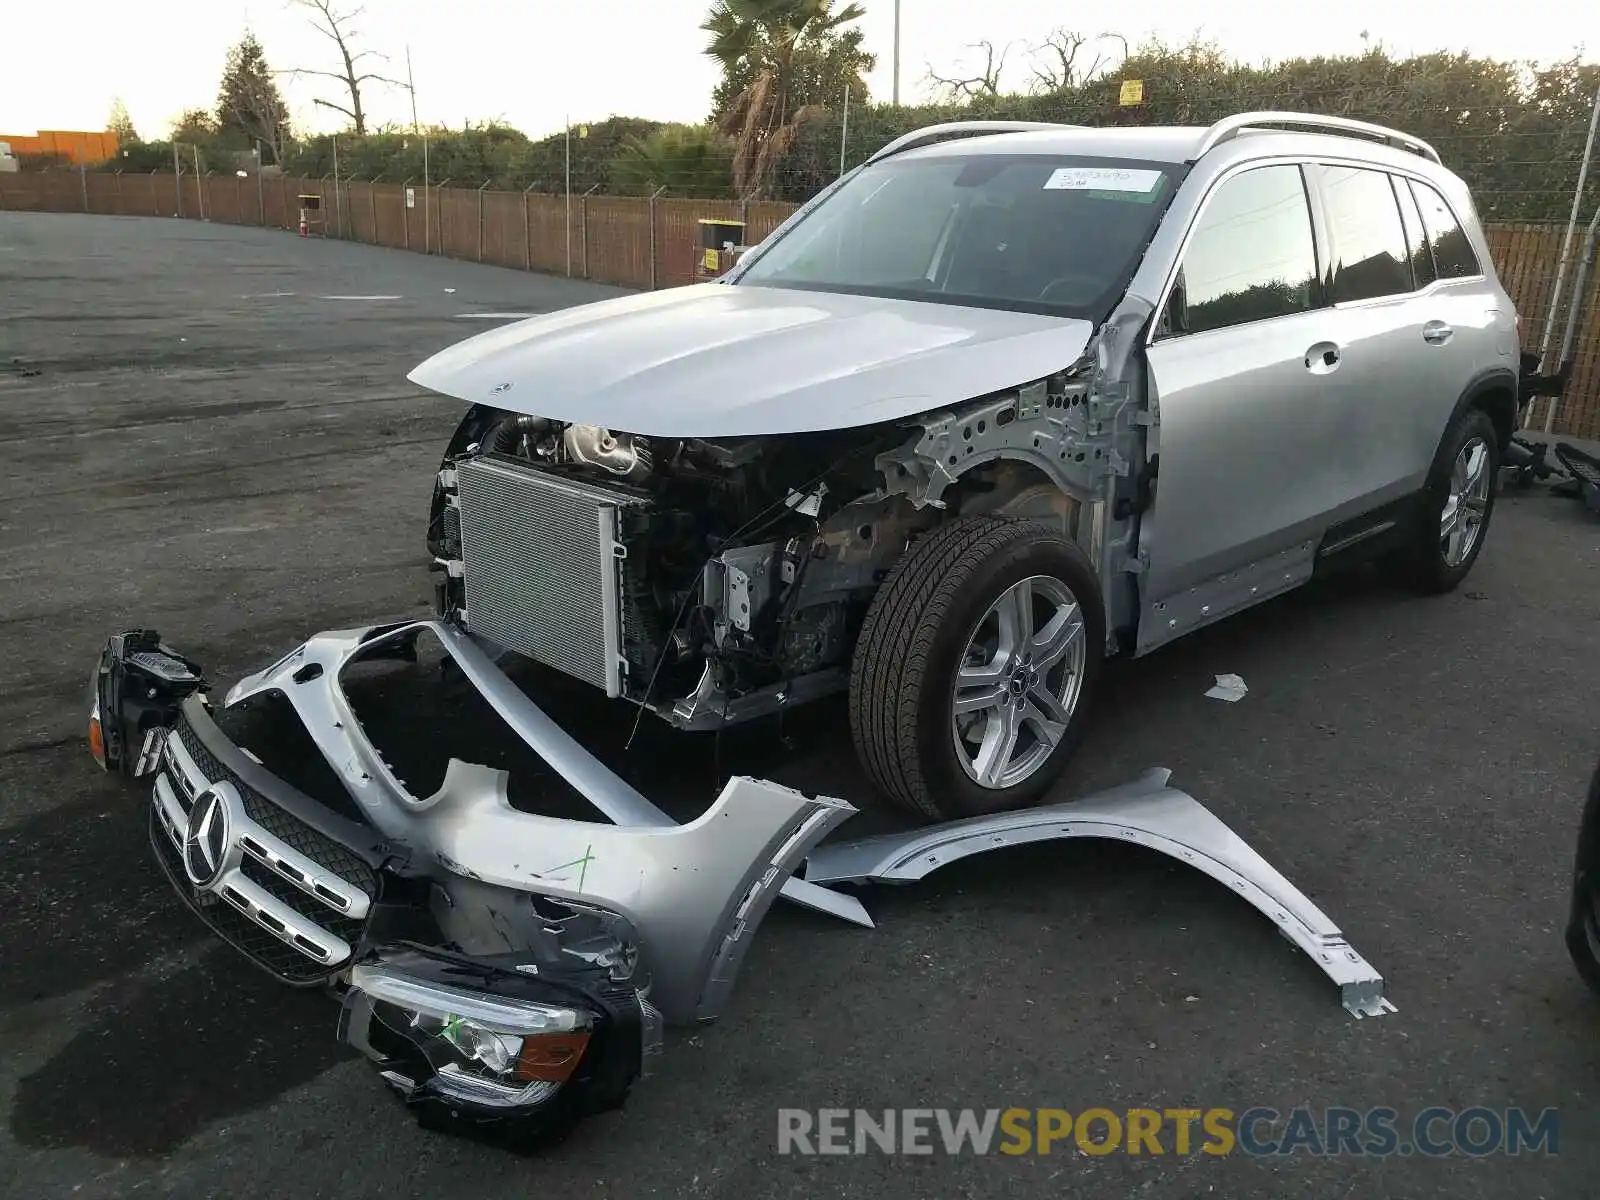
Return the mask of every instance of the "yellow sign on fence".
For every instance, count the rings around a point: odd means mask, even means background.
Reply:
[[[1124,106],[1135,106],[1141,104],[1143,100],[1143,81],[1135,79],[1121,81],[1119,96],[1119,105]]]

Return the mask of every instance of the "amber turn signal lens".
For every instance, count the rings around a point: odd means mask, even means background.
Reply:
[[[587,1029],[572,1032],[526,1036],[517,1061],[515,1077],[520,1081],[543,1081],[563,1083],[569,1079],[581,1059],[590,1037]]]
[[[88,739],[90,751],[94,758],[102,767],[106,767],[106,754],[103,727],[97,715],[90,718],[88,732]]]

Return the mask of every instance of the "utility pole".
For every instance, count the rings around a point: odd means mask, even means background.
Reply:
[[[407,82],[407,88],[410,96],[413,120],[413,133],[417,132],[419,125],[417,112],[416,99],[410,49],[408,44],[406,48]]]
[[[845,172],[848,129],[850,88],[847,82],[844,93],[841,129],[840,158],[839,174],[841,178]]]
[[[202,221],[206,220],[205,211],[205,200],[206,180],[201,175],[200,161],[198,153],[198,144],[191,145],[193,154],[195,170],[195,174],[197,181],[197,194],[199,201],[199,216]]]
[[[343,221],[338,158],[337,149],[337,134],[331,137],[332,153],[332,159],[336,214],[340,236],[343,236]]]
[[[571,179],[571,132],[570,115],[565,116],[565,189],[566,273],[569,278],[572,274],[572,202]]]
[[[424,195],[424,254],[431,253],[431,195],[428,138],[426,132],[420,131],[411,55],[408,43],[406,49],[407,88],[410,98],[413,122],[413,133],[421,135],[423,151]]]
[[[901,36],[901,5],[900,0],[894,0],[893,11],[892,87],[892,104],[898,106],[900,102],[900,58]]]

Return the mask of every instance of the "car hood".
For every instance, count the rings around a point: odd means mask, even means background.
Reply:
[[[986,309],[830,293],[711,283],[631,295],[543,315],[481,333],[441,351],[417,366],[407,378],[423,387],[466,401],[520,413],[664,437],[773,435],[855,427],[908,417],[1044,377],[1069,366],[1080,357],[1094,329],[1087,321]]]

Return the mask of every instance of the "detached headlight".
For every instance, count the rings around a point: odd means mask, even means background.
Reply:
[[[413,978],[378,965],[356,965],[350,972],[350,989],[365,995],[376,1018],[403,1034],[425,1053],[444,1087],[469,1091],[471,1099],[492,1103],[498,1095],[502,1103],[533,1104],[550,1095],[570,1079],[588,1047],[593,1021],[590,1012],[468,991]]]
[[[200,667],[163,644],[154,630],[131,630],[108,639],[89,683],[87,738],[91,755],[102,769],[141,779],[157,770],[164,731],[176,722],[183,701],[206,687]]]
[[[660,1016],[631,981],[612,978],[613,966],[565,954],[534,964],[522,953],[475,957],[413,943],[379,942],[349,972],[339,1020],[339,1039],[369,1057],[381,1076],[426,1127],[506,1136],[524,1147],[587,1116],[619,1108],[660,1049]]]

